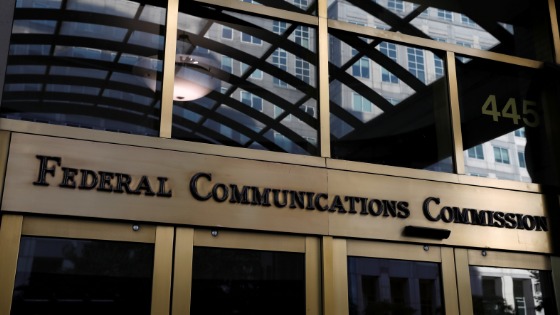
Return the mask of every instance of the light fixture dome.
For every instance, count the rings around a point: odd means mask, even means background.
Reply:
[[[210,53],[199,53],[195,50],[193,54],[176,54],[175,63],[175,69],[173,101],[192,101],[203,97],[219,87],[219,80],[213,76],[212,72],[218,65],[217,61]],[[136,65],[134,72],[141,77],[145,85],[155,92],[157,83],[157,71],[160,66],[161,62],[156,56],[141,58]]]

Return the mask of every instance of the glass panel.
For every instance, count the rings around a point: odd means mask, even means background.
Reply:
[[[305,257],[303,253],[294,253],[250,250],[195,247],[193,259],[193,272],[191,310],[191,315],[212,314],[235,315],[270,314],[274,315],[297,314],[305,315],[306,311],[305,290]]]
[[[154,245],[150,244],[34,237],[22,237],[20,246],[11,315],[20,315],[43,314],[47,315],[82,314],[150,314],[152,284]]]
[[[329,0],[328,17],[333,19],[411,35],[478,49],[496,52],[528,58],[548,61],[552,61],[552,43],[548,23],[549,19],[546,1],[532,1],[518,0],[506,2],[492,1],[482,1],[470,2],[467,6],[460,1],[433,1],[369,0],[359,1]]]
[[[553,294],[551,271],[545,271],[489,267],[471,266],[470,271],[473,306],[474,315],[496,315],[501,314],[534,315],[556,314],[555,302]]]
[[[241,0],[241,1],[258,5],[263,5],[267,6],[281,9],[295,12],[302,13],[317,15],[317,0],[285,0],[281,1],[275,0]]]
[[[312,27],[276,20],[270,20],[203,6],[189,2],[181,2],[179,19],[177,65],[175,84],[172,137],[187,140],[274,151],[313,155],[318,154],[317,142],[318,134],[316,29]]]
[[[330,37],[330,66],[331,140],[332,158],[447,172],[453,172],[451,160],[451,134],[449,120],[446,73],[442,53],[400,45],[378,39],[365,38],[358,35],[346,32],[331,30]]]
[[[381,314],[393,314],[406,315],[419,314],[426,315],[435,314],[440,315],[445,313],[442,303],[442,296],[439,264],[435,263],[359,257],[348,257],[349,307],[349,315]]]
[[[551,154],[544,120],[547,79],[547,69],[537,70],[478,59],[471,59],[464,63],[457,63],[457,69],[461,115],[461,124],[463,140],[466,173],[470,175],[527,182],[544,183],[554,183]]]
[[[53,0],[17,0],[8,59],[8,69],[20,68],[29,70],[8,71],[6,76],[0,117],[75,126],[89,128],[155,136],[159,134],[159,125],[163,50],[166,9],[161,7],[162,3],[150,0],[131,1],[121,0],[69,0],[64,2]]]

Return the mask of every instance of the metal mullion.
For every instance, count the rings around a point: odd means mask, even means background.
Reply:
[[[560,257],[550,257],[551,262],[552,276],[553,285],[554,291],[557,310],[560,310]]]
[[[156,233],[153,272],[151,315],[166,314],[170,314],[171,290],[173,266],[173,254],[174,232],[173,227],[167,226],[158,226],[156,229]]]
[[[560,63],[560,33],[559,29],[558,20],[557,9],[555,4],[555,0],[549,0],[548,3],[551,22],[552,37],[553,41],[554,51],[554,59],[556,63]]]
[[[454,249],[455,266],[455,270],[457,282],[457,290],[459,301],[459,314],[464,315],[473,315],[473,308],[470,278],[470,272],[469,267],[468,254],[467,249]]]
[[[0,293],[0,314],[10,314],[11,305],[12,301],[19,250],[20,241],[23,222],[23,217],[14,215],[3,215],[1,218],[0,233],[0,247],[2,250],[2,258],[0,261]]]
[[[193,258],[194,236],[194,228],[177,228],[175,236],[175,248],[173,282],[173,286],[171,314],[174,315],[189,315],[190,311],[192,284],[192,268]]]
[[[318,0],[318,20],[317,39],[318,65],[317,69],[319,98],[318,103],[319,132],[318,136],[319,140],[319,152],[321,157],[329,158],[331,157],[330,134],[330,114],[329,75],[328,69],[329,67],[329,58],[328,54],[329,50],[328,23],[328,0]]]
[[[171,138],[172,127],[173,105],[174,73],[175,75],[175,62],[177,35],[179,0],[169,0],[167,9],[165,45],[164,50],[163,69],[162,92],[161,107],[160,132],[159,136],[163,138]]]
[[[320,240],[315,237],[306,237],[305,244],[305,264],[306,302],[306,314],[309,315],[322,314],[321,299],[321,259]]]
[[[442,247],[441,250],[441,268],[442,280],[443,294],[445,310],[445,314],[459,314],[459,304],[457,286],[457,282],[455,266],[455,260],[453,248],[449,247]]]
[[[322,240],[322,260],[323,306],[324,315],[348,315],[349,311],[348,288],[347,259],[347,247],[346,240],[342,239],[335,239],[329,236],[325,236]]]
[[[446,65],[448,84],[449,94],[451,123],[453,150],[453,155],[454,171],[458,174],[465,174],[465,163],[463,153],[464,149],[463,147],[459,101],[457,75],[456,71],[455,54],[452,52],[446,52]]]

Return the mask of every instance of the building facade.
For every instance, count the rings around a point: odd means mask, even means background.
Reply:
[[[258,314],[558,314],[560,295],[559,223],[560,117],[560,38],[555,1],[504,1],[294,0],[276,1],[184,0],[7,0],[0,15],[0,251],[0,314]]]

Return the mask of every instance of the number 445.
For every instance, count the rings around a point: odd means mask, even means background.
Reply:
[[[498,122],[500,117],[511,119],[515,125],[518,125],[520,120],[522,119],[524,124],[529,127],[537,127],[540,123],[540,119],[539,115],[535,109],[537,105],[536,102],[527,100],[522,100],[522,115],[518,114],[517,105],[515,98],[509,98],[507,102],[500,112],[498,111],[498,107],[495,95],[490,95],[482,106],[482,114],[488,115],[492,116],[494,122]]]

